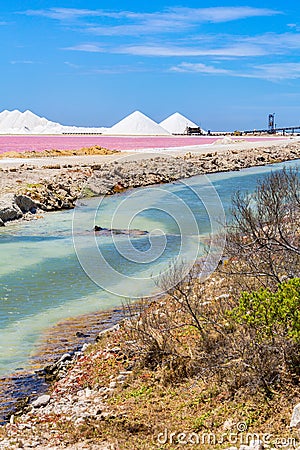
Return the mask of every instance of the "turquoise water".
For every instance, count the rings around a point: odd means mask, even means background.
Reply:
[[[137,189],[103,199],[82,200],[74,211],[47,214],[43,219],[10,226],[0,230],[1,257],[0,268],[0,375],[6,375],[19,368],[25,368],[38,340],[45,330],[58,322],[67,318],[120,305],[124,299],[160,293],[159,278],[174,263],[190,264],[203,253],[204,244],[209,233],[218,231],[224,221],[223,212],[228,216],[233,192],[237,190],[253,190],[258,178],[272,170],[279,170],[283,165],[274,165],[231,173],[215,174],[208,177],[200,176],[181,182],[150,188]],[[140,236],[114,235],[95,236],[92,230],[95,224],[109,228],[147,230],[149,234]],[[294,166],[299,163],[293,162],[284,164]]]

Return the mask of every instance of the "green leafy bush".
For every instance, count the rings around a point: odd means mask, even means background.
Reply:
[[[241,295],[238,306],[230,312],[231,317],[237,322],[248,326],[256,330],[256,336],[262,340],[274,339],[275,337],[282,336],[289,338],[298,343],[300,342],[300,278],[294,278],[278,285],[277,291],[273,292],[268,289],[261,289],[257,291],[249,293],[245,292]]]

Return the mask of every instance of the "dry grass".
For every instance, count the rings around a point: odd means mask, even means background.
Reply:
[[[281,387],[268,399],[262,390],[250,391],[246,388],[241,388],[234,395],[228,388],[226,381],[220,383],[219,377],[212,375],[208,377],[197,375],[181,377],[165,373],[172,370],[163,366],[153,368],[141,367],[139,356],[131,352],[131,343],[127,343],[128,331],[126,325],[120,331],[109,336],[95,345],[82,368],[85,374],[84,378],[79,380],[75,388],[105,384],[120,371],[132,366],[134,371],[124,384],[120,384],[112,396],[107,399],[110,414],[100,420],[87,420],[81,427],[75,427],[61,418],[55,418],[57,430],[67,442],[77,442],[83,439],[96,443],[105,439],[118,444],[116,448],[124,450],[143,449],[173,449],[182,447],[176,440],[180,432],[190,433],[190,436],[195,438],[195,432],[202,443],[195,447],[201,449],[213,448],[220,449],[230,446],[230,433],[237,435],[239,439],[243,439],[243,433],[239,433],[237,429],[239,423],[245,423],[248,433],[264,434],[271,433],[272,439],[285,437],[290,438],[294,437],[289,430],[289,422],[293,406],[300,398],[300,388],[290,384]],[[182,341],[182,353],[186,354],[193,345],[189,340],[194,340],[194,334],[180,331],[176,345],[177,352]],[[95,355],[108,346],[113,348],[117,344],[122,351],[104,362],[101,358],[97,359]],[[214,433],[217,440],[224,439],[225,442],[208,447],[207,440],[207,433]],[[167,432],[168,442],[163,443]]]
[[[46,157],[69,156],[97,155],[110,155],[119,152],[116,150],[111,150],[97,145],[89,147],[85,147],[78,149],[66,149],[62,150],[58,149],[54,149],[41,151],[29,151],[21,152],[11,151],[0,154],[0,158],[41,158]]]

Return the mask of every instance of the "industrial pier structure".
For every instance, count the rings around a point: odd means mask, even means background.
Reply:
[[[287,132],[291,132],[293,135],[295,132],[295,130],[300,130],[300,126],[279,127],[276,126],[275,121],[275,113],[271,114],[269,114],[268,119],[268,128],[259,130],[260,129],[252,130],[247,130],[242,132],[242,134],[266,133],[271,134],[275,134],[278,132],[282,132],[284,136]]]

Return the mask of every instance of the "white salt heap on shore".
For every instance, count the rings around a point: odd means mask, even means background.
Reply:
[[[186,127],[190,127],[195,128],[199,126],[193,122],[179,113],[177,112],[176,112],[161,122],[160,123],[159,125],[168,131],[169,133],[174,134],[182,134],[186,131]]]
[[[229,136],[225,136],[224,138],[216,140],[217,141],[213,142],[213,145],[224,145],[231,144],[236,141]]]
[[[0,113],[0,134],[51,134],[74,133],[101,133],[107,130],[106,128],[95,128],[85,127],[65,126],[55,122],[50,121],[43,117],[40,117],[28,110],[24,112],[17,110],[11,111],[5,110]]]
[[[60,129],[61,125],[57,123],[49,121],[46,119],[38,116],[34,114],[28,110],[23,113],[17,110],[11,111],[4,110],[0,114],[0,134],[18,134],[37,133],[42,132],[46,129],[50,129],[55,131]]]
[[[169,135],[169,132],[154,121],[139,111],[136,111],[131,114],[123,119],[108,130],[109,134],[120,135]]]

